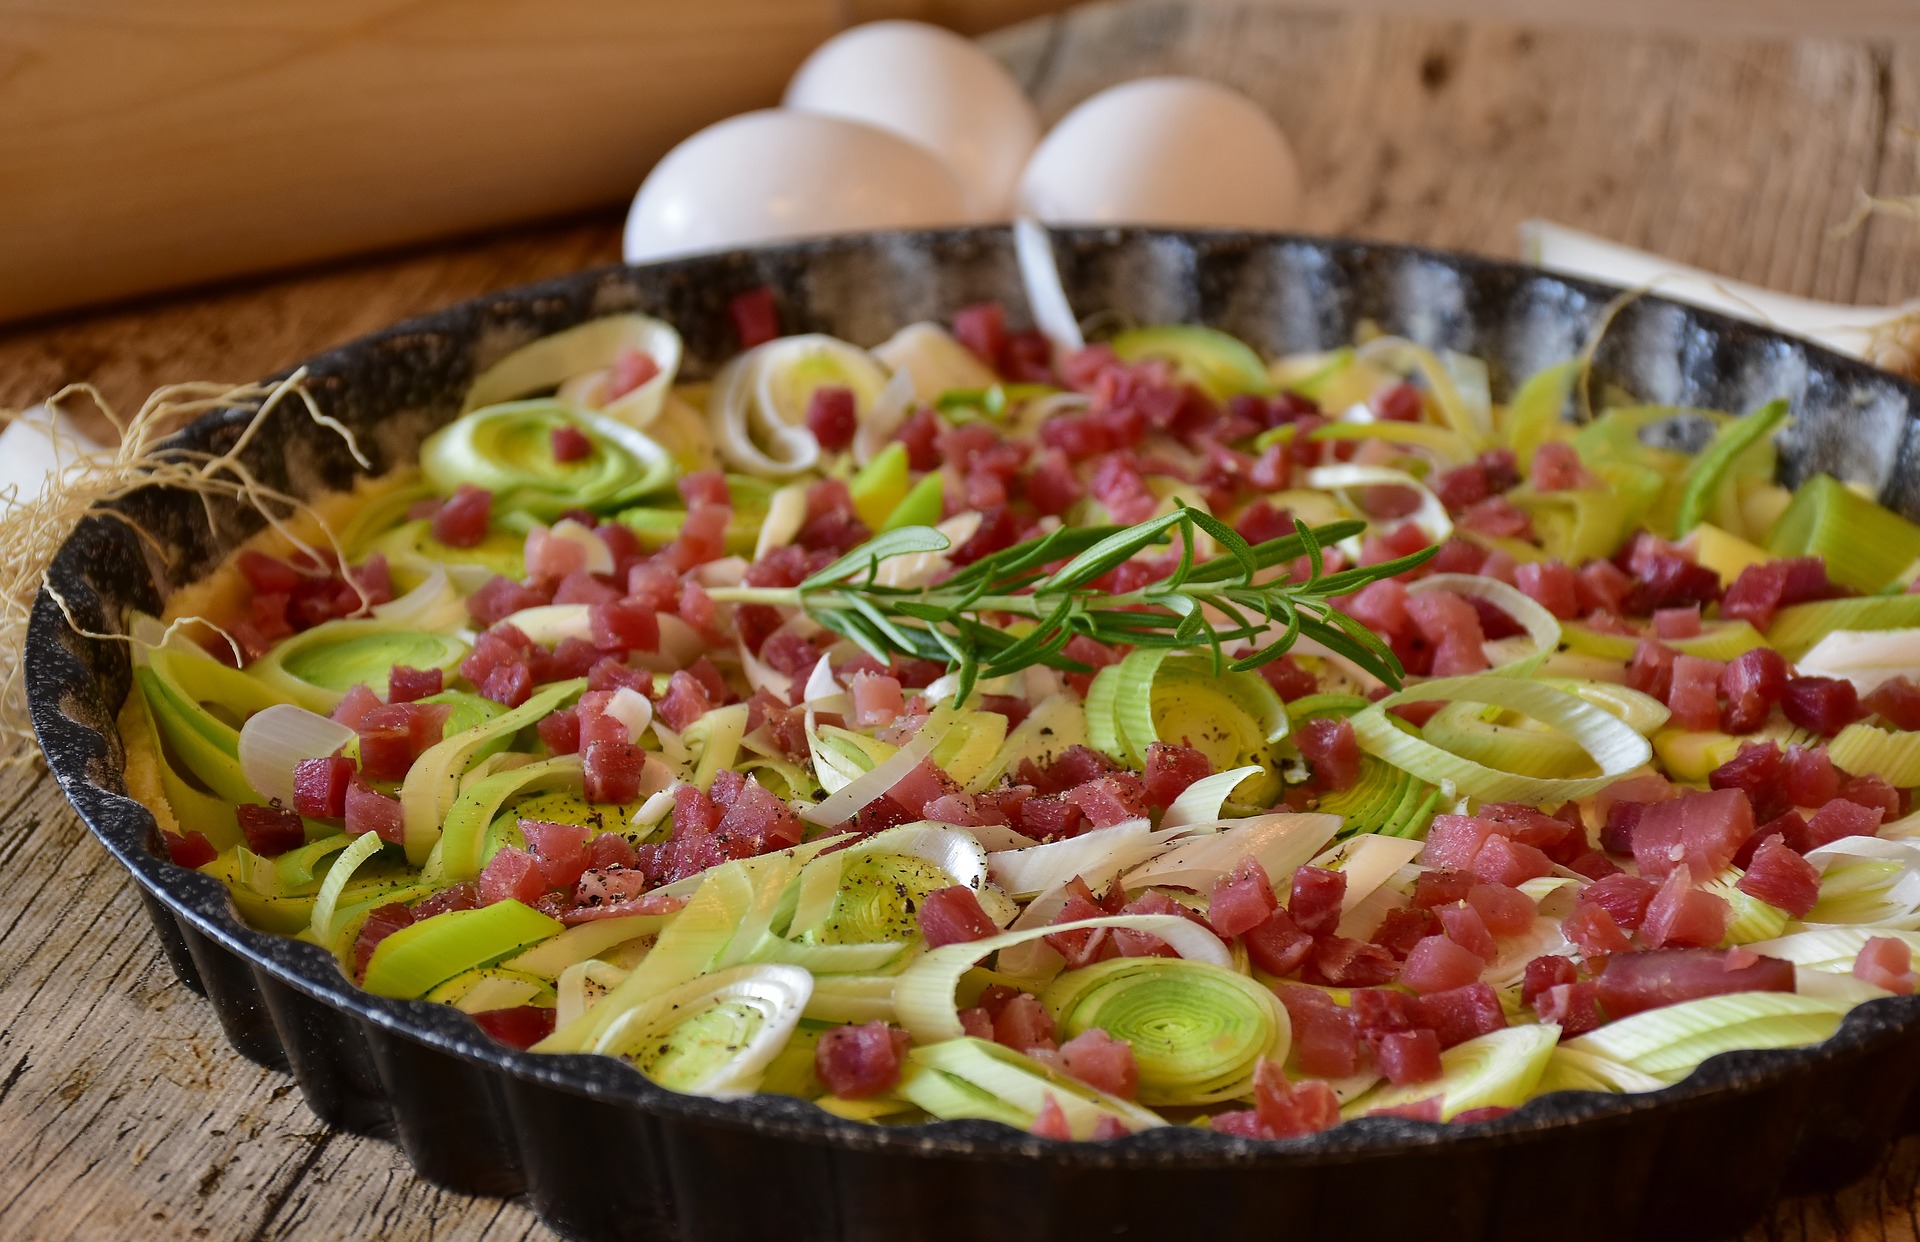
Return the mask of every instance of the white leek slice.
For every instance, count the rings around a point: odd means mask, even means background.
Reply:
[[[1023,721],[1010,732],[993,759],[969,785],[969,792],[979,792],[992,788],[1007,772],[1016,770],[1021,760],[1031,760],[1041,769],[1073,745],[1085,745],[1087,741],[1086,715],[1077,696],[1060,692],[1040,699]]]
[[[294,769],[300,761],[331,756],[357,736],[351,728],[298,706],[280,703],[253,714],[239,731],[237,753],[241,772],[253,789],[267,799],[291,808],[295,798]]]
[[[1578,1089],[1627,1093],[1662,1090],[1668,1084],[1636,1069],[1590,1052],[1580,1052],[1563,1043],[1554,1049],[1537,1088],[1541,1094],[1556,1090]]]
[[[680,367],[683,349],[680,334],[667,322],[637,313],[602,317],[540,338],[508,354],[477,377],[463,401],[462,413],[553,388],[579,376],[592,381],[583,389],[576,384],[569,397],[587,398],[587,404],[633,427],[644,427],[657,416]],[[660,370],[651,380],[611,403],[596,399],[604,393],[605,372],[627,348],[646,353]]]
[[[1494,441],[1490,409],[1473,405],[1456,382],[1452,371],[1429,349],[1405,338],[1382,335],[1355,348],[1353,358],[1355,363],[1404,375],[1417,372],[1440,409],[1444,422],[1476,448],[1486,447]]]
[[[1667,1082],[1679,1082],[1705,1059],[1724,1051],[1796,1047],[1825,1040],[1838,1026],[1847,1008],[1828,1000],[1781,992],[1742,992],[1699,998],[1630,1015],[1570,1041],[1567,1046],[1578,1052],[1589,1052],[1635,1068]]]
[[[943,1119],[986,1119],[1027,1130],[1049,1102],[1060,1110],[1074,1139],[1091,1139],[1102,1118],[1117,1122],[1132,1132],[1164,1126],[1168,1122],[1148,1109],[1102,1092],[1002,1045],[978,1039],[965,1038],[914,1049],[909,1055],[909,1067],[895,1091],[927,1113]]]
[[[1146,819],[1137,819],[1056,841],[1021,849],[988,854],[988,864],[994,882],[1018,900],[1030,898],[1077,875],[1096,887],[1162,851],[1169,837],[1154,833]]]
[[[503,620],[518,629],[530,640],[541,645],[552,646],[567,639],[590,640],[592,635],[587,604],[549,604],[530,607],[511,614]]]
[[[1888,937],[1904,941],[1916,954],[1920,954],[1920,931],[1845,926],[1822,926],[1794,932],[1774,940],[1752,943],[1744,947],[1754,953],[1787,961],[1799,968],[1828,973],[1850,974],[1859,953],[1869,938]]]
[[[838,1024],[862,1024],[873,1021],[893,1021],[895,1016],[893,998],[897,977],[893,975],[836,975],[818,976],[804,1015],[807,1020]]]
[[[717,1098],[733,1098],[755,1092],[767,1066],[795,1029],[813,989],[812,975],[802,968],[776,964],[752,964],[694,978],[622,1014],[594,1043],[592,1051],[626,1057],[653,1081],[674,1090]]]
[[[453,586],[446,566],[434,562],[423,580],[405,594],[373,608],[372,615],[381,621],[413,629],[445,631],[460,628],[468,623],[468,613],[460,594]]]
[[[1442,1076],[1436,1080],[1399,1086],[1383,1085],[1342,1108],[1344,1117],[1362,1116],[1377,1109],[1407,1104],[1438,1096],[1443,1121],[1465,1111],[1488,1107],[1516,1107],[1533,1094],[1559,1041],[1560,1027],[1550,1024],[1515,1026],[1491,1032],[1459,1044],[1441,1053]]]
[[[1341,872],[1347,877],[1341,908],[1343,915],[1352,913],[1361,903],[1391,880],[1424,849],[1424,841],[1369,833],[1356,835],[1311,860],[1311,865]]]
[[[1522,625],[1530,639],[1527,649],[1516,652],[1499,645],[1511,640],[1490,640],[1483,643],[1483,650],[1496,671],[1519,673],[1530,670],[1557,648],[1561,637],[1561,627],[1557,619],[1542,605],[1513,586],[1495,579],[1475,574],[1438,573],[1416,581],[1408,589],[1409,594],[1445,590],[1464,597],[1484,599]]]
[[[1339,815],[1280,812],[1220,823],[1218,832],[1183,841],[1125,875],[1123,882],[1129,890],[1149,886],[1169,886],[1207,893],[1216,880],[1228,874],[1245,858],[1256,859],[1273,883],[1278,884],[1322,850],[1342,825]]]
[[[1493,675],[1436,679],[1384,698],[1350,718],[1360,748],[1432,784],[1450,780],[1461,793],[1487,801],[1522,801],[1536,804],[1555,803],[1587,797],[1652,759],[1652,748],[1646,737],[1607,711],[1554,687]],[[1402,729],[1388,718],[1385,711],[1404,702],[1433,701],[1482,703],[1518,712],[1553,728],[1575,741],[1601,771],[1599,776],[1570,779],[1550,779],[1502,771],[1456,756]]]
[[[1223,806],[1237,787],[1247,779],[1261,774],[1265,769],[1258,765],[1247,765],[1210,775],[1195,782],[1182,791],[1167,808],[1160,822],[1162,829],[1218,821]]]
[[[576,1021],[620,984],[631,972],[615,964],[595,959],[585,959],[567,966],[555,980],[556,998],[555,1015],[556,1025],[564,1027]]]
[[[863,416],[873,407],[889,380],[885,371],[865,350],[822,333],[781,337],[758,346],[726,364],[715,379],[709,401],[709,423],[721,456],[733,467],[761,478],[787,478],[814,467],[822,450],[806,424],[807,407],[814,391],[825,386],[843,386],[853,391],[857,413]]]
[[[962,885],[979,892],[988,883],[989,863],[986,851],[968,830],[932,821],[920,821],[888,829],[856,841],[829,857],[845,860],[865,855],[898,854],[922,859],[942,871],[957,885]]]
[[[1057,265],[1049,232],[1039,221],[1029,217],[1020,217],[1013,225],[1015,249],[1024,288],[1035,325],[1062,351],[1076,351],[1085,347],[1085,340],[1067,298]]]
[[[525,568],[530,577],[541,571],[541,566],[534,561],[532,549],[537,541],[532,532],[538,532],[544,540],[557,541],[579,547],[585,555],[584,568],[590,573],[611,574],[615,568],[611,548],[589,528],[575,519],[563,518],[549,528],[537,522],[529,536]]]
[[[317,943],[330,948],[335,944],[343,930],[336,916],[338,902],[349,881],[360,867],[380,851],[383,843],[376,833],[368,832],[361,835],[334,858],[313,904],[309,933]]]
[[[833,791],[820,804],[801,810],[801,816],[809,822],[825,826],[838,825],[889,791],[924,759],[954,726],[955,718],[950,709],[940,709],[930,716],[904,747],[892,756]]]
[[[630,687],[623,686],[616,690],[604,709],[604,714],[621,722],[626,729],[630,741],[636,741],[645,733],[653,718],[653,708],[651,700]]]
[[[791,544],[804,524],[807,513],[807,493],[810,485],[804,483],[792,483],[779,488],[769,500],[767,513],[762,522],[756,541],[753,559],[757,562],[776,548]]]
[[[906,325],[871,351],[896,377],[905,374],[909,398],[931,404],[946,391],[957,389],[985,389],[1001,383],[1000,377],[987,364],[940,325],[932,322],[918,322]],[[892,435],[893,427],[881,433],[881,444]]]
[[[1336,494],[1351,513],[1365,517],[1365,511],[1346,495],[1349,489],[1366,486],[1389,485],[1412,489],[1419,496],[1419,507],[1405,520],[1412,521],[1433,544],[1444,543],[1453,533],[1453,523],[1444,506],[1431,490],[1407,472],[1386,467],[1342,463],[1310,469],[1303,478],[1307,486]]]
[[[1520,224],[1521,251],[1528,260],[1546,269],[1631,287],[1647,287],[1659,295],[1806,336],[1830,348],[1858,357],[1867,357],[1879,330],[1920,309],[1920,301],[1889,307],[1862,307],[1826,303],[1784,294],[1723,277],[1547,220],[1531,219]]]
[[[896,1016],[918,1044],[932,1043],[964,1037],[954,992],[962,976],[988,955],[1056,933],[1100,929],[1124,929],[1148,934],[1164,940],[1182,958],[1230,969],[1232,957],[1225,945],[1211,931],[1180,915],[1118,915],[1010,931],[976,941],[953,944],[933,949],[913,961],[901,974],[893,992]]]
[[[564,971],[575,964],[596,957],[621,944],[658,933],[673,916],[665,914],[639,914],[595,920],[573,926],[519,954],[502,962],[502,966],[514,971],[548,980],[557,980]]]
[[[1795,662],[1800,675],[1843,678],[1852,682],[1860,694],[1868,694],[1896,676],[1914,677],[1920,669],[1920,627],[1879,631],[1836,630],[1827,634]]]

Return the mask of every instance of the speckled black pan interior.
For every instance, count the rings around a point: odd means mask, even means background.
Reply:
[[[1639,1097],[1573,1092],[1541,1097],[1496,1123],[1462,1127],[1372,1118],[1294,1143],[1262,1144],[1183,1127],[1101,1144],[1052,1144],[981,1121],[884,1130],[840,1121],[803,1102],[767,1097],[729,1103],[667,1093],[610,1058],[522,1054],[493,1043],[452,1007],[381,999],[355,989],[320,948],[245,928],[219,882],[167,862],[148,809],[127,797],[113,719],[131,684],[125,644],[78,637],[44,592],[32,620],[28,680],[34,720],[52,770],[87,823],[143,889],[158,933],[180,978],[207,996],[238,1053],[294,1074],[312,1111],[329,1124],[392,1138],[431,1181],[468,1192],[525,1196],[561,1234],[588,1239],[735,1239],[1236,1238],[1606,1239],[1723,1237],[1755,1219],[1778,1193],[1834,1188],[1864,1173],[1893,1137],[1920,1127],[1920,998],[1881,999],[1853,1010],[1835,1037],[1814,1049],[1722,1054],[1675,1087]],[[1008,232],[982,229],[848,237],[636,268],[606,268],[466,303],[333,350],[309,363],[318,401],[356,433],[379,470],[411,461],[423,436],[455,414],[469,379],[514,346],[600,314],[637,307],[670,320],[686,335],[688,375],[709,374],[735,347],[725,307],[733,294],[766,283],[778,292],[786,330],[822,330],[871,346],[900,326],[989,298],[1024,307]],[[1056,252],[1075,309],[1125,322],[1214,323],[1270,354],[1347,344],[1362,322],[1488,359],[1497,397],[1537,367],[1575,355],[1617,291],[1508,264],[1434,251],[1284,235],[1091,230],[1058,234]],[[1591,381],[1646,401],[1745,410],[1779,395],[1793,403],[1785,481],[1822,469],[1875,486],[1887,504],[1920,518],[1920,390],[1885,373],[1788,337],[1649,297],[1622,308],[1599,348]],[[123,506],[162,550],[141,544],[119,522],[88,520],[60,551],[51,578],[87,629],[115,633],[132,607],[154,612],[171,589],[204,573],[259,523],[248,511],[157,488],[134,494]],[[245,455],[263,482],[306,496],[349,485],[357,468],[336,435],[287,410]],[[233,410],[201,419],[182,435],[195,448],[228,446],[248,416]]]

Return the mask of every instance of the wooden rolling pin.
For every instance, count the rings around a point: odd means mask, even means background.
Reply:
[[[91,0],[70,4],[0,0],[0,320],[599,206],[629,198],[654,160],[684,135],[727,114],[776,102],[789,74],[813,47],[845,24],[886,16],[916,17],[975,31],[1061,5],[1041,0],[307,0]]]

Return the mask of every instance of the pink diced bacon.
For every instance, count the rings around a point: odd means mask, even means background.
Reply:
[[[1891,937],[1872,937],[1865,942],[1858,954],[1852,970],[1854,976],[1872,985],[1900,995],[1913,995],[1920,978],[1913,968],[1911,948],[1905,941]]]

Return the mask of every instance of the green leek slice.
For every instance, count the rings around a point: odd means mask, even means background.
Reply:
[[[1529,473],[1536,450],[1563,426],[1562,419],[1580,368],[1579,360],[1574,359],[1538,370],[1523,383],[1505,409],[1502,420],[1502,433],[1519,469]]]
[[[1309,441],[1376,440],[1426,449],[1448,466],[1462,464],[1472,460],[1474,452],[1458,434],[1446,428],[1426,423],[1405,423],[1391,420],[1360,423],[1339,422],[1323,424],[1306,434]],[[1293,425],[1283,424],[1272,430],[1292,429]]]
[[[1769,645],[1767,640],[1745,620],[1716,620],[1703,623],[1701,635],[1660,641],[1682,654],[1727,662],[1748,651]],[[1625,661],[1630,660],[1639,640],[1636,636],[1595,631],[1578,622],[1564,622],[1562,626],[1562,643],[1567,650]]]
[[[641,914],[595,920],[570,927],[502,963],[504,968],[549,981],[557,980],[568,967],[599,956],[621,944],[658,934],[673,916]]]
[[[1517,1107],[1533,1094],[1547,1068],[1559,1038],[1560,1027],[1550,1024],[1514,1026],[1484,1034],[1441,1052],[1442,1076],[1437,1080],[1399,1086],[1381,1085],[1343,1107],[1343,1116],[1350,1118],[1436,1096],[1440,1098],[1443,1121],[1465,1111],[1488,1107]]]
[[[1745,874],[1739,868],[1730,868],[1700,886],[1728,902],[1733,914],[1721,944],[1731,946],[1775,939],[1785,931],[1789,917],[1785,911],[1750,895],[1737,887],[1737,881]]]
[[[1828,1000],[1781,992],[1746,992],[1707,997],[1657,1008],[1617,1020],[1568,1042],[1568,1047],[1577,1052],[1588,1052],[1634,1068],[1669,1083],[1681,1080],[1707,1058],[1725,1051],[1797,1047],[1822,1041],[1836,1030],[1847,1007]]]
[[[1920,526],[1866,497],[1827,474],[1818,474],[1800,483],[1789,506],[1767,537],[1767,550],[1775,556],[1818,556],[1825,562],[1830,580],[1866,592],[1878,591],[1893,582],[1920,554]],[[1878,628],[1869,626],[1832,626],[1836,628]]]
[[[486,776],[463,787],[442,821],[439,854],[443,877],[453,882],[477,878],[483,867],[487,829],[504,804],[523,792],[579,788],[583,763],[578,755],[565,755]]]
[[[765,1071],[796,1028],[812,990],[812,976],[802,968],[774,964],[750,964],[693,978],[620,1015],[596,1042],[593,1051],[625,1057],[650,1079],[672,1090],[718,1098],[732,1098],[757,1091]]]
[[[1163,648],[1141,648],[1096,676],[1109,678],[1112,716],[1096,721],[1094,695],[1088,697],[1088,732],[1096,745],[1109,741],[1116,748],[1107,752],[1136,768],[1143,764],[1147,746],[1156,741],[1178,742],[1202,751],[1217,771],[1256,764],[1270,771],[1272,763],[1271,745],[1287,736],[1289,725],[1286,708],[1266,680],[1254,672],[1217,671],[1207,656],[1174,654]],[[1248,789],[1244,796],[1258,802],[1269,791]]]
[[[1456,380],[1455,373],[1430,350],[1404,338],[1383,336],[1360,345],[1354,352],[1354,361],[1363,366],[1381,368],[1399,374],[1418,373],[1428,393],[1439,407],[1444,422],[1477,449],[1490,446],[1493,438],[1491,410],[1483,400],[1470,400]]]
[[[1685,535],[1706,518],[1719,500],[1721,491],[1733,484],[1730,475],[1739,459],[1754,449],[1770,447],[1767,439],[1787,420],[1788,402],[1778,398],[1744,417],[1721,424],[1710,441],[1693,460],[1685,477],[1675,526],[1678,534]]]
[[[385,698],[390,671],[394,665],[454,671],[471,648],[455,637],[374,620],[345,619],[326,622],[284,640],[249,667],[248,673],[273,692],[302,707],[320,714],[331,712],[354,685],[365,685]]]
[[[944,505],[944,475],[936,470],[923,476],[905,495],[877,529],[879,533],[912,526],[934,526],[940,521]]]
[[[1221,331],[1199,325],[1177,324],[1124,330],[1107,343],[1123,361],[1132,362],[1147,358],[1161,358],[1172,362],[1179,376],[1201,387],[1218,402],[1243,393],[1270,395],[1274,390],[1273,379],[1257,354],[1243,342]]]
[[[1317,809],[1341,817],[1343,824],[1340,835],[1373,834],[1420,839],[1442,803],[1441,790],[1390,764],[1369,755],[1363,757],[1360,776],[1351,787],[1323,796]]]
[[[1828,746],[1829,757],[1836,766],[1853,775],[1877,774],[1897,789],[1920,786],[1920,732],[1892,732],[1867,724],[1853,724],[1844,728]]]
[[[1850,974],[1859,953],[1869,938],[1888,937],[1904,941],[1915,954],[1920,954],[1920,931],[1867,927],[1842,927],[1815,927],[1792,933],[1774,940],[1751,943],[1747,948],[1755,953],[1788,961],[1798,968],[1825,973]]]
[[[456,975],[430,990],[425,997],[428,1001],[451,1005],[469,1014],[533,1004],[552,1005],[555,991],[548,981],[505,969],[480,967]]]
[[[515,510],[542,521],[552,521],[569,509],[615,510],[671,486],[676,470],[666,450],[646,435],[626,425],[556,400],[532,400],[489,406],[465,414],[429,437],[420,447],[421,470],[445,494],[465,482],[493,492],[496,511]],[[578,461],[559,462],[553,457],[552,433],[570,427],[585,433],[593,451]]]
[[[1519,800],[1541,805],[1591,796],[1617,777],[1645,764],[1653,755],[1647,739],[1606,710],[1556,688],[1495,675],[1437,679],[1381,699],[1351,719],[1360,748],[1433,784],[1451,781],[1460,793],[1491,801]],[[1521,713],[1572,738],[1599,769],[1600,776],[1548,779],[1493,768],[1451,753],[1398,727],[1385,711],[1404,702],[1434,701],[1479,703]]]
[[[368,963],[363,988],[377,995],[399,998],[416,998],[459,973],[488,963],[562,930],[561,922],[511,899],[470,910],[448,911],[396,931],[381,940]]]
[[[1260,1060],[1284,1061],[1290,1045],[1290,1022],[1273,991],[1230,969],[1174,958],[1116,958],[1060,975],[1042,995],[1042,1001],[1054,1015],[1062,1042],[1091,1029],[1104,1029],[1112,1038],[1130,1043],[1139,1072],[1141,1102],[1151,1106],[1210,1104],[1249,1094]]]
[[[909,1069],[894,1091],[934,1117],[945,1119],[981,1119],[998,1121],[1022,1130],[1029,1129],[1049,1099],[1061,1110],[1075,1139],[1090,1138],[1102,1117],[1118,1122],[1131,1132],[1167,1125],[1163,1118],[1145,1108],[1103,1093],[999,1044],[968,1037],[912,1049]]]
[[[423,578],[432,565],[443,565],[452,569],[467,567],[478,571],[482,577],[497,575],[518,579],[525,575],[525,537],[522,533],[501,529],[490,530],[480,544],[472,547],[456,547],[442,543],[433,537],[431,520],[421,519],[400,524],[372,541],[369,550],[385,554],[396,569],[406,569]],[[469,590],[482,584],[477,581],[469,584]]]
[[[1033,706],[1027,717],[1009,733],[992,760],[968,786],[970,793],[990,789],[1008,771],[1017,771],[1022,760],[1030,760],[1042,768],[1071,747],[1088,743],[1088,714],[1074,695],[1063,693],[1049,696]]]
[[[476,727],[450,735],[421,754],[407,774],[399,794],[405,822],[405,846],[409,862],[421,866],[441,837],[442,827],[459,794],[460,778],[483,750],[502,736],[509,736],[547,716],[585,688],[584,678],[544,686],[522,705]]]
[[[919,936],[916,912],[931,892],[954,886],[956,879],[924,858],[895,853],[866,853],[849,860],[841,871],[834,904],[823,922],[804,931],[807,942],[822,945],[843,945],[882,942],[903,943]]]
[[[910,484],[908,454],[904,444],[896,441],[887,445],[853,476],[848,485],[856,513],[869,530],[880,531],[889,517],[907,496]],[[937,522],[941,514],[935,512],[932,521]]]

